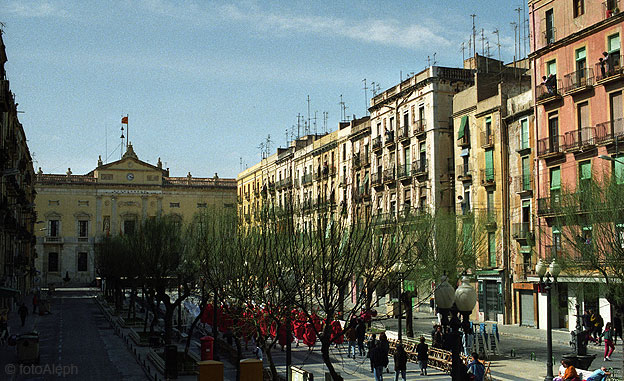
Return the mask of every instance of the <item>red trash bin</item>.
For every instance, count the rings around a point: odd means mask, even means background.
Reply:
[[[202,361],[209,360],[213,360],[213,352],[214,338],[210,336],[205,336],[200,339],[201,343],[201,359]]]

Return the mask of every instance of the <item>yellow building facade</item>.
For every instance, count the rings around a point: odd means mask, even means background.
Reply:
[[[36,250],[38,254],[35,264],[40,273],[40,285],[44,286],[61,284],[84,285],[93,283],[97,277],[94,249],[94,244],[100,236],[133,233],[144,219],[167,214],[175,215],[184,223],[188,223],[196,213],[210,207],[236,207],[236,181],[232,179],[210,178],[194,178],[190,173],[185,177],[170,177],[168,169],[163,169],[161,161],[155,166],[138,159],[130,144],[121,160],[106,164],[99,160],[96,169],[84,175],[73,175],[70,170],[65,174],[44,174],[40,169],[36,176],[36,210],[38,218],[46,225],[37,231]]]

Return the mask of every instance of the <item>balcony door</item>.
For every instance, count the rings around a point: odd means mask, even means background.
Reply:
[[[554,114],[556,115],[550,117],[548,122],[549,132],[549,152],[559,152],[559,134],[558,119],[558,115]]]
[[[613,137],[620,136],[624,135],[624,126],[622,121],[623,113],[623,104],[622,93],[623,92],[620,91],[609,94],[610,112],[610,117],[612,128]]]

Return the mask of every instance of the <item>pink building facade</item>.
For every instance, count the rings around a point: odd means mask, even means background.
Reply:
[[[536,0],[528,2],[530,18],[532,75],[533,79],[536,147],[534,203],[537,207],[536,251],[539,258],[549,260],[561,254],[562,248],[560,227],[556,226],[554,219],[561,192],[575,191],[580,183],[591,178],[596,179],[611,171],[613,162],[601,159],[600,155],[616,155],[624,150],[624,74],[621,68],[621,42],[624,30],[624,12],[620,12],[621,0]],[[612,312],[599,279],[590,277],[566,276],[565,271],[560,277],[552,299],[553,327],[575,329],[575,305],[579,304],[583,310],[589,308],[599,310],[605,321],[610,321]],[[538,295],[537,305],[538,311],[546,311],[546,296]],[[539,327],[543,329],[546,325],[545,313],[540,313]],[[585,232],[591,240],[591,227]]]

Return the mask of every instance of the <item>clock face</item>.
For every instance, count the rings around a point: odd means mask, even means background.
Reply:
[[[130,181],[132,181],[134,178],[134,174],[132,173],[128,173],[127,175],[127,179]]]

